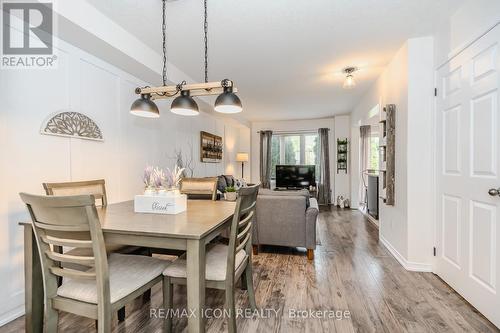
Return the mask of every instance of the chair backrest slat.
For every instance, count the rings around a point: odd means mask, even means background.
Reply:
[[[89,231],[89,227],[86,225],[58,225],[50,224],[39,222],[34,222],[35,225],[40,228],[46,230],[54,231],[71,232],[82,232]]]
[[[48,257],[54,261],[62,262],[67,263],[71,263],[92,267],[95,265],[95,258],[91,256],[78,256],[74,255],[62,254],[51,251],[46,251],[45,253]]]
[[[82,272],[82,271],[65,268],[54,267],[50,267],[50,272],[55,275],[61,277],[69,278],[73,279],[94,280],[96,280],[96,273],[94,272]]]
[[[43,242],[50,245],[63,246],[77,248],[91,248],[93,247],[92,240],[65,239],[46,235],[42,235],[41,238]]]
[[[235,252],[237,253],[241,250],[245,248],[246,248],[251,236],[247,233],[245,236],[244,240],[237,246]]]
[[[249,223],[253,219],[254,213],[252,210],[249,214],[247,214],[245,218],[239,222],[239,228],[242,228]]]
[[[205,178],[183,178],[180,185],[180,192],[189,196],[192,195],[205,195],[213,200],[216,200],[217,194],[217,183],[218,177],[207,177]]]
[[[230,231],[228,255],[227,263],[226,280],[227,283],[234,283],[235,273],[236,267],[235,266],[236,254],[240,251],[244,249],[248,258],[251,258],[251,241],[253,222],[255,211],[258,191],[260,184],[257,185],[246,187],[239,189],[235,210]]]
[[[256,204],[256,202],[253,203],[249,206],[241,210],[240,215],[242,215],[242,216],[246,214],[248,211],[253,210]]]
[[[63,196],[76,195],[82,195],[86,194],[90,195],[94,195],[96,200],[100,200],[102,206],[107,206],[107,197],[104,179],[100,179],[96,180],[84,181],[70,182],[48,183],[42,183],[47,195]]]
[[[92,280],[96,283],[98,295],[98,302],[107,306],[110,302],[109,285],[109,272],[103,235],[95,204],[95,197],[91,195],[57,196],[41,196],[23,193],[19,194],[25,203],[31,216],[33,229],[36,237],[39,250],[44,282],[46,302],[57,295],[57,277],[76,279]],[[74,253],[80,253],[76,251],[70,255],[56,252],[55,245],[88,249],[82,252],[82,256]],[[76,264],[78,268],[69,269],[60,263],[69,263]]]
[[[247,221],[246,226],[237,236],[237,240],[241,243],[241,239],[243,239],[249,232],[252,227],[252,223]],[[252,217],[251,215],[250,218]],[[250,221],[249,219],[248,221]]]

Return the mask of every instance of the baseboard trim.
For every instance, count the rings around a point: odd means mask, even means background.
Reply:
[[[356,209],[363,214],[367,219],[369,221],[378,229],[379,229],[379,221],[377,220],[372,216],[362,209],[360,208]]]
[[[433,270],[431,264],[420,263],[407,261],[385,238],[379,234],[379,240],[387,249],[391,254],[405,269],[409,271],[422,272],[432,272]]]
[[[0,315],[0,327],[24,315],[25,313],[25,309],[24,304],[23,304],[5,313]]]

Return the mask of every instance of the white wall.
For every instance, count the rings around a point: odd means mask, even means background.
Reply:
[[[239,152],[244,152],[249,154],[249,161],[244,163],[244,179],[249,181],[252,179],[251,172],[251,160],[252,162],[251,155],[251,129],[246,127],[241,127],[239,137]],[[237,169],[234,176],[241,177],[241,162],[237,162]]]
[[[194,176],[203,176],[231,173],[237,170],[235,155],[240,146],[240,142],[249,143],[249,131],[204,113],[196,117],[183,117],[170,113],[167,101],[158,102],[162,116],[158,119],[141,118],[130,115],[129,110],[132,101],[138,97],[133,92],[135,87],[146,85],[142,81],[87,53],[59,40],[59,68],[51,70],[2,70],[0,74],[0,98],[2,105],[0,112],[0,182],[0,256],[2,260],[0,267],[0,325],[24,313],[23,256],[23,233],[17,222],[29,219],[18,193],[22,191],[43,194],[42,183],[49,181],[70,181],[105,178],[110,202],[129,200],[142,190],[141,177],[143,168],[149,164],[172,167],[175,163],[174,150],[181,148],[185,156],[192,154],[195,168]],[[44,135],[39,134],[42,123],[51,113],[65,109],[70,109],[84,113],[96,121],[104,134],[104,142],[89,141]],[[225,144],[224,163],[201,163],[199,159],[199,133],[203,130],[223,136]],[[248,137],[240,139],[241,134]]]
[[[433,215],[434,204],[432,195],[434,182],[433,160],[434,152],[433,146],[434,140],[433,134],[434,130],[434,95],[433,91],[434,85],[434,37],[413,38],[408,41],[408,97],[407,142],[407,196],[408,204],[407,208],[408,228],[408,261],[414,263],[432,264],[433,232]]]
[[[360,174],[359,165],[359,126],[372,123],[369,112],[378,106],[382,108],[387,104],[396,104],[395,173],[395,206],[388,206],[379,200],[379,231],[380,239],[407,268],[418,270],[430,270],[432,250],[432,160],[432,128],[433,78],[433,37],[409,39],[400,49],[371,89],[367,93],[351,114],[352,146],[357,148],[357,154],[352,154],[352,175]],[[353,176],[351,182],[353,203],[359,201],[358,192],[360,177]]]
[[[369,111],[379,105],[381,109],[385,104],[396,104],[396,125],[395,188],[395,206],[387,206],[379,200],[379,228],[380,236],[387,240],[405,259],[407,255],[407,223],[406,219],[407,213],[406,159],[407,105],[408,94],[407,90],[408,82],[408,46],[406,42],[397,53],[377,81],[351,113],[351,123],[353,136],[351,146],[358,146],[357,153],[351,154],[353,170],[351,174],[356,175],[351,178],[352,202],[359,202],[358,190],[362,171],[359,167],[359,126],[369,124]]]
[[[259,135],[258,131],[267,130],[291,132],[296,131],[311,131],[316,132],[320,128],[330,128],[329,138],[330,158],[330,175],[333,189],[335,186],[334,182],[335,180],[335,155],[334,151],[335,147],[334,143],[335,139],[334,133],[335,129],[335,122],[334,118],[326,118],[324,119],[298,120],[288,121],[278,121],[256,122],[252,122],[251,139],[251,150],[252,182],[256,182],[260,181],[259,158]],[[346,189],[345,192],[348,193],[349,189]]]
[[[441,26],[437,30],[435,34],[435,61],[436,67],[444,63],[449,57],[462,49],[489,29],[500,22],[500,1],[496,0],[466,0],[457,10],[452,16],[443,18]]]

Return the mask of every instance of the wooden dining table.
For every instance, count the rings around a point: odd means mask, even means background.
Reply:
[[[235,207],[235,203],[227,201],[195,200],[188,200],[187,211],[174,215],[134,213],[134,201],[129,201],[111,204],[106,207],[97,207],[103,233],[106,244],[117,244],[168,249],[185,250],[187,257],[187,307],[195,315],[188,317],[188,332],[204,332],[205,325],[202,313],[205,300],[205,248],[207,244],[229,226]],[[24,232],[25,274],[26,332],[43,332],[44,305],[43,282],[38,249],[30,222],[23,222]]]

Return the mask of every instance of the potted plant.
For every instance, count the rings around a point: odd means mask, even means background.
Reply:
[[[230,187],[226,187],[225,190],[224,196],[226,200],[231,201],[235,201],[237,197],[237,193],[235,187],[231,186]]]

